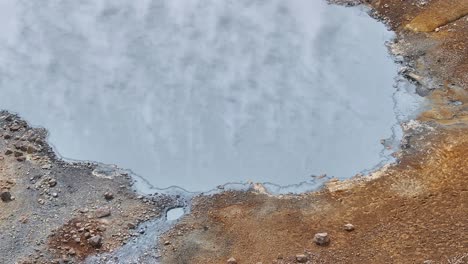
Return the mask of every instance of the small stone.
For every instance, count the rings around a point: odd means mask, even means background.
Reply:
[[[57,183],[56,179],[51,179],[48,181],[48,185],[51,187],[53,187],[57,185]]]
[[[98,235],[94,236],[93,236],[87,240],[90,245],[94,247],[100,247],[102,244],[102,237]]]
[[[97,230],[101,232],[102,232],[106,231],[106,227],[102,225],[101,225],[97,227]]]
[[[105,199],[107,200],[111,200],[115,197],[114,196],[111,192],[106,192],[104,195]]]
[[[135,229],[136,227],[136,225],[132,223],[128,223],[127,226],[129,229]]]
[[[26,151],[28,151],[26,152],[30,154],[34,153],[39,152],[39,149],[32,145],[28,145]]]
[[[296,254],[296,261],[299,263],[306,263],[308,261],[308,257],[306,255],[302,254],[298,254],[297,256]]]
[[[14,125],[10,126],[10,131],[14,131],[13,132],[17,131],[22,127],[18,124],[12,124]]]
[[[51,197],[57,198],[58,197],[58,193],[55,193],[55,192],[51,194],[53,196]]]
[[[43,199],[38,199],[38,203],[42,205],[46,203],[45,202]]]
[[[26,160],[26,157],[22,156],[21,157],[17,157],[16,159],[18,162],[22,162]]]
[[[349,223],[344,225],[344,230],[345,230],[349,232],[353,231],[355,229],[354,225],[353,225]]]
[[[10,140],[11,136],[12,135],[6,134],[2,137],[4,137],[4,139],[8,140],[9,138]]]
[[[4,202],[8,202],[13,200],[10,192],[6,190],[2,190],[0,193],[0,199]]]
[[[9,155],[13,154],[13,151],[10,149],[6,149],[5,154],[5,155]]]
[[[170,241],[166,241],[165,240],[164,245],[166,245],[166,246],[171,244],[171,242]]]
[[[80,243],[81,241],[81,239],[79,237],[74,239],[75,243]]]
[[[23,153],[19,151],[14,151],[14,155],[15,157],[19,157],[23,156]]]
[[[314,241],[317,245],[324,246],[329,244],[330,240],[328,233],[322,232],[324,233],[316,233],[314,237]]]
[[[75,255],[76,255],[76,253],[74,249],[70,249],[68,252],[68,254],[72,256]]]
[[[97,218],[101,218],[106,217],[111,215],[111,210],[107,207],[103,207],[96,209],[95,214],[95,215]]]
[[[89,212],[89,209],[85,208],[81,208],[83,209],[79,209],[80,214],[81,213],[85,213]]]
[[[232,257],[227,260],[227,264],[237,264],[237,260],[233,257]]]

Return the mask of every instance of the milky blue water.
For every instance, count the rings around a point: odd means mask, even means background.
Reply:
[[[61,155],[68,158],[104,162],[131,169],[156,187],[163,188],[174,185],[193,191],[205,191],[228,182],[268,182],[284,185],[313,180],[310,176],[323,174],[345,178],[384,162],[389,158],[379,140],[393,136],[392,127],[397,121],[392,97],[397,69],[383,44],[393,36],[383,25],[373,20],[362,10],[327,5],[323,0],[238,0],[234,1],[204,0],[143,0],[31,1],[1,0],[0,8],[0,108],[17,112],[33,124],[45,127],[50,131],[50,141]]]

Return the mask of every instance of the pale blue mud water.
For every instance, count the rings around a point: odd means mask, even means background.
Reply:
[[[361,10],[327,5],[325,1],[311,0],[243,0],[229,1],[207,0],[148,0],[36,1],[0,0],[0,108],[16,112],[33,124],[47,128],[50,133],[50,141],[61,155],[71,159],[96,161],[131,169],[156,188],[178,186],[190,191],[208,191],[221,184],[252,181],[273,183],[268,187],[275,192],[313,189],[317,183],[310,175],[325,174],[339,178],[347,178],[392,160],[379,141],[388,137],[394,144],[401,135],[398,124],[400,117],[408,118],[418,109],[420,98],[395,84],[398,67],[391,58],[384,43],[392,38],[392,33]]]

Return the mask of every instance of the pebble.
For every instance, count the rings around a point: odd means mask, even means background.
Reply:
[[[5,154],[6,155],[10,155],[14,152],[10,149],[6,149]]]
[[[96,209],[95,214],[95,215],[97,218],[101,218],[106,217],[111,215],[111,210],[107,207],[103,207]]]
[[[237,260],[233,257],[232,257],[227,260],[227,264],[237,264]]]
[[[12,197],[10,192],[6,190],[2,190],[0,193],[0,198],[3,202],[7,202],[12,201]]]
[[[111,192],[106,192],[104,195],[105,199],[107,200],[111,200],[115,197],[114,196]]]
[[[354,225],[353,225],[349,223],[344,225],[344,230],[345,230],[349,232],[353,231],[355,229]]]
[[[92,236],[92,237],[88,239],[88,243],[92,246],[95,247],[100,247],[102,244],[102,237],[98,235],[94,236]]]
[[[48,185],[51,187],[53,187],[57,185],[57,183],[56,179],[51,179],[48,181]]]
[[[313,240],[317,245],[324,246],[329,244],[330,240],[328,233],[322,232],[324,233],[316,233]]]
[[[296,261],[299,263],[306,263],[308,261],[308,257],[306,255],[302,254],[298,254],[297,256],[296,254]]]

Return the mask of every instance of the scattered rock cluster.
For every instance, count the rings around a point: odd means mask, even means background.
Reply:
[[[102,234],[107,228],[107,223],[104,221],[100,221],[93,219],[77,219],[72,220],[61,228],[50,235],[52,245],[58,254],[72,256],[78,255],[83,255],[91,251],[99,251],[103,245],[103,238]]]

